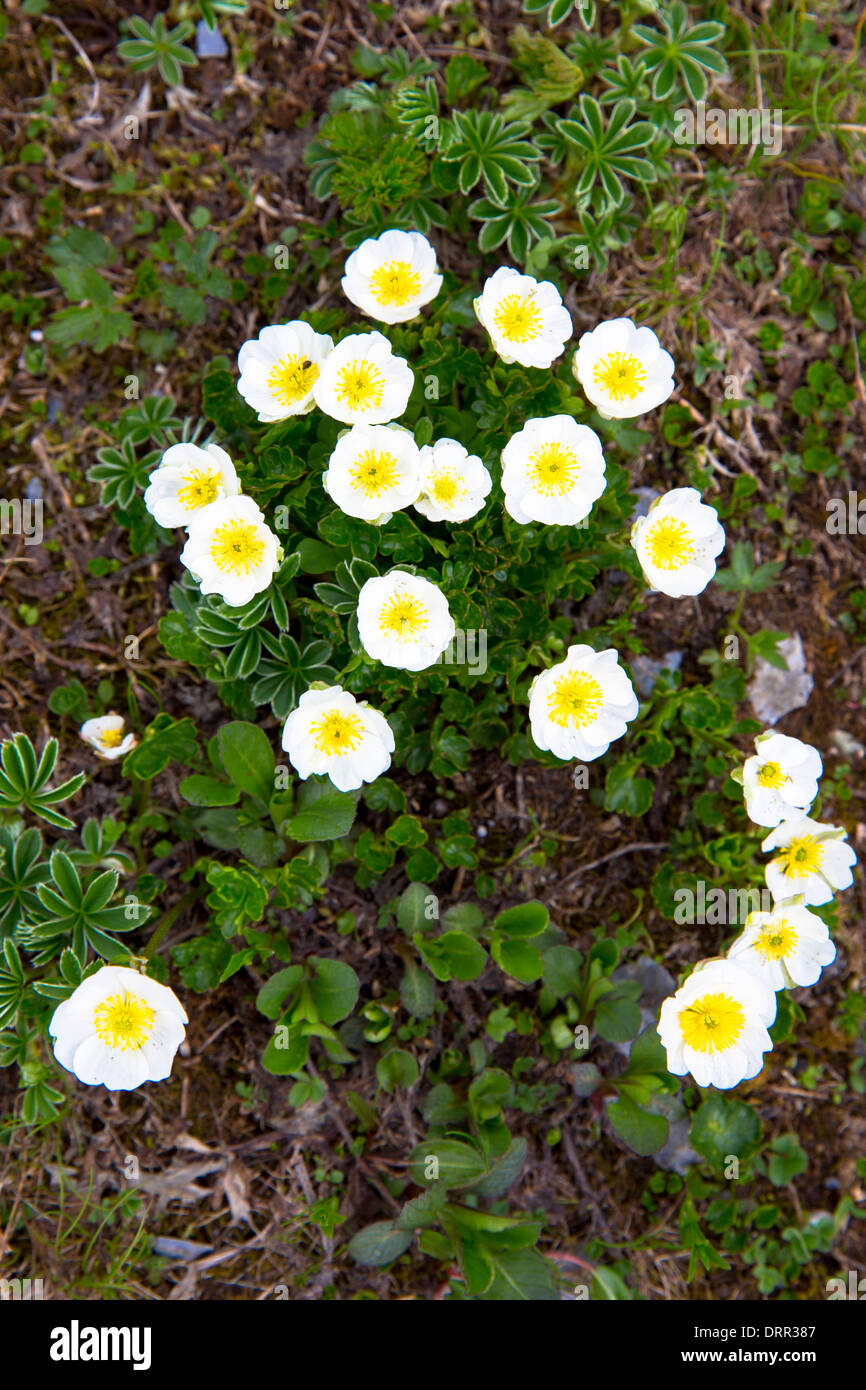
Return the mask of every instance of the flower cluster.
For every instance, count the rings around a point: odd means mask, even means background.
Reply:
[[[725,957],[701,961],[678,992],[663,1003],[657,1029],[667,1052],[668,1069],[675,1075],[692,1074],[699,1085],[727,1089],[759,1074],[772,1043],[768,1030],[775,1018],[777,990],[815,985],[823,968],[835,959],[836,951],[825,922],[808,908],[829,903],[835,893],[852,885],[856,853],[847,845],[845,828],[822,824],[808,817],[824,766],[817,750],[797,739],[767,730],[755,739],[756,754],[732,775],[743,787],[747,814],[754,823],[773,828],[761,846],[765,852],[777,852],[765,868],[766,883],[773,899],[773,911],[750,912],[741,935],[731,945]]]
[[[265,424],[318,409],[347,427],[339,436],[321,477],[324,492],[346,515],[384,526],[397,511],[411,507],[432,522],[464,524],[483,510],[494,487],[486,462],[447,436],[419,448],[411,431],[396,422],[407,408],[415,377],[381,331],[353,332],[336,343],[301,320],[267,327],[240,348],[238,391]],[[221,448],[178,444],[167,450],[144,497],[159,524],[188,527],[188,539],[180,557],[206,594],[217,593],[230,606],[240,606],[270,584],[282,550],[254,501],[242,495],[233,463]],[[579,526],[605,491],[605,460],[600,436],[568,414],[530,418],[507,442],[500,457],[504,510],[520,525]],[[616,653],[574,644],[564,661],[538,676],[530,689],[530,725],[536,746],[564,758],[597,759],[638,714],[637,698]],[[342,790],[355,789],[387,769],[395,743],[384,717],[337,685],[307,693],[283,727],[283,746],[300,777],[323,772]],[[356,613],[360,643],[369,658],[410,672],[422,671],[440,659],[456,634],[447,599],[435,583],[398,567],[363,584]],[[587,398],[605,418],[631,418],[659,406],[674,390],[674,363],[651,330],[620,317],[581,336],[571,367]],[[667,492],[634,527],[631,540],[649,585],[671,596],[698,594],[709,582],[725,538],[716,513],[691,487]],[[438,295],[443,282],[433,246],[419,233],[392,229],[365,241],[347,258],[341,285],[347,297],[366,317],[386,325],[407,323]],[[572,319],[554,285],[503,266],[489,277],[475,303],[475,313],[502,361],[545,370],[562,354],[572,334]]]
[[[217,593],[231,606],[242,606],[270,584],[281,559],[281,546],[254,500],[242,494],[234,464],[227,453],[213,442],[202,448],[190,443],[179,443],[168,448],[151,476],[143,500],[159,525],[186,528],[188,538],[179,558],[199,583],[203,594]]]

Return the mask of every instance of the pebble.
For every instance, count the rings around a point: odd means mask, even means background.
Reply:
[[[673,650],[666,653],[659,661],[644,655],[637,655],[631,658],[629,663],[635,680],[638,694],[643,698],[647,698],[651,693],[662,670],[673,672],[678,670],[682,662],[683,654],[682,650]]]
[[[754,674],[747,687],[750,701],[757,718],[772,727],[786,714],[807,704],[813,688],[815,679],[807,672],[802,640],[798,632],[779,642],[777,649],[787,664],[787,668],[777,668],[760,657],[756,659]]]
[[[210,30],[203,19],[197,22],[196,35],[196,56],[203,59],[210,58],[224,58],[228,52],[228,47],[224,38],[218,29]]]

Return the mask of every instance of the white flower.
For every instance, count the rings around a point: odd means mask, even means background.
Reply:
[[[766,881],[775,902],[801,894],[808,905],[821,905],[831,901],[835,892],[850,887],[853,882],[852,866],[858,861],[853,849],[842,842],[848,837],[845,828],[822,824],[807,817],[783,821],[764,841],[761,848],[766,852],[781,851],[766,867]]]
[[[388,324],[402,323],[416,317],[422,307],[436,297],[442,285],[442,276],[437,273],[436,251],[421,233],[390,229],[373,238],[365,239],[347,259],[341,284],[346,297],[369,317]]]
[[[569,647],[566,659],[537,676],[530,687],[530,721],[533,740],[540,749],[551,751],[560,758],[590,761],[604,754],[612,741],[626,733],[627,722],[636,717],[640,706],[629,678],[618,662],[617,653],[612,647],[597,653],[591,646],[577,644]]]
[[[303,320],[294,320],[285,324],[265,327],[256,339],[244,342],[238,355],[238,364],[241,374],[238,384],[238,392],[256,412],[260,422],[274,422],[311,411],[314,403],[313,391],[320,377],[322,366],[333,347],[331,336],[317,333]]]
[[[241,496],[216,502],[190,520],[187,541],[179,558],[199,582],[203,594],[217,593],[229,606],[238,607],[247,603],[257,593],[267,588],[279,563],[277,538],[267,525],[263,514],[251,497]]]
[[[354,695],[337,685],[326,689],[309,689],[301,696],[298,707],[289,714],[283,730],[282,745],[299,776],[304,780],[312,774],[325,774],[339,790],[344,792],[356,790],[365,782],[372,782],[388,769],[395,746],[393,733],[385,717],[366,702],[358,702]]]
[[[729,949],[728,958],[757,974],[771,990],[814,985],[823,968],[835,959],[836,949],[829,935],[829,929],[822,919],[804,906],[802,895],[780,903],[771,913],[755,912],[749,914],[742,934]]]
[[[331,455],[322,479],[325,490],[344,513],[375,524],[385,524],[395,512],[413,503],[420,494],[420,452],[411,432],[400,425],[371,425],[357,424],[342,435]]]
[[[165,451],[158,467],[150,474],[149,485],[144,494],[145,506],[159,525],[168,528],[186,526],[192,516],[204,507],[223,498],[237,496],[242,489],[230,456],[214,443],[202,448],[190,443],[180,443],[171,446]]]
[[[590,402],[607,418],[632,418],[653,409],[668,399],[674,388],[673,373],[675,364],[670,354],[661,347],[655,333],[648,327],[637,328],[630,318],[607,320],[581,336],[572,363],[572,371]]]
[[[776,995],[763,980],[739,964],[725,959],[715,958],[700,963],[677,993],[662,1003],[657,1031],[666,1050],[668,1071],[679,1077],[691,1073],[698,1085],[730,1089],[741,1081],[755,1077],[763,1068],[764,1054],[773,1047],[768,1031],[776,1015]]]
[[[112,761],[123,757],[137,745],[137,739],[133,732],[124,735],[125,720],[123,716],[112,712],[106,715],[86,720],[80,727],[80,737],[93,747],[99,757],[106,761]]]
[[[405,412],[414,381],[413,372],[404,359],[394,355],[389,341],[382,334],[375,332],[351,335],[340,341],[327,358],[314,389],[315,400],[321,410],[331,417],[348,424],[384,424],[396,419]]]
[[[554,284],[545,280],[541,282],[512,268],[501,267],[486,281],[481,294],[474,302],[475,314],[490,336],[493,348],[505,363],[517,362],[526,367],[548,368],[562,352],[572,333],[572,320]]]
[[[508,442],[502,452],[504,504],[507,511],[516,521],[525,524],[532,521],[556,525],[575,525],[584,519],[605,489],[605,463],[601,443],[596,433],[564,413],[548,417],[531,418]]]
[[[174,1056],[184,1037],[187,1014],[172,990],[130,968],[107,965],[83,981],[69,998],[59,1004],[49,1024],[56,1060],[86,1085],[104,1085],[109,1090],[131,1090],[146,1082],[168,1078]]]
[[[647,514],[636,519],[631,529],[631,543],[638,557],[645,579],[651,588],[673,597],[699,594],[707,585],[716,572],[715,558],[725,546],[725,534],[714,508],[702,502],[698,491],[691,487],[672,489],[652,503]]]
[[[492,480],[480,457],[471,454],[458,442],[450,438],[442,438],[420,449],[421,480],[421,495],[414,503],[416,510],[432,521],[464,522],[482,510],[486,498],[491,491]]]
[[[392,570],[386,576],[370,578],[360,590],[357,612],[360,641],[368,656],[387,665],[418,672],[435,663],[454,639],[456,628],[445,597],[435,584],[424,578],[399,570]]]
[[[767,730],[755,739],[756,755],[747,759],[743,767],[734,778],[743,785],[747,814],[755,824],[774,828],[786,819],[797,819],[808,811],[817,795],[819,779],[823,771],[822,758],[815,748],[792,737]]]

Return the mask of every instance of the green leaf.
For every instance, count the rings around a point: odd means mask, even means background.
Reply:
[[[240,790],[256,797],[267,804],[273,795],[274,789],[275,756],[269,740],[263,731],[255,725],[242,721],[235,721],[221,727],[218,734],[219,756],[227,775]]]
[[[300,1071],[306,1062],[309,1052],[309,1037],[305,1035],[297,1028],[281,1025],[269,1042],[262,1057],[262,1065],[265,1070],[274,1075],[290,1075]]]
[[[768,1175],[774,1186],[784,1186],[796,1177],[805,1172],[809,1166],[807,1154],[802,1148],[796,1135],[792,1133],[786,1133],[773,1140],[768,1149],[769,1156]]]
[[[348,1253],[358,1264],[368,1267],[378,1267],[392,1262],[408,1249],[412,1241],[412,1231],[401,1230],[392,1221],[381,1221],[364,1228],[351,1239],[347,1247]]]
[[[431,976],[413,960],[408,960],[399,990],[401,1000],[405,1008],[413,1017],[426,1018],[433,1014],[435,1006],[435,989]]]
[[[196,774],[183,780],[179,785],[180,794],[190,805],[206,807],[233,805],[239,800],[240,793],[237,787],[208,776]]]
[[[748,1103],[735,1099],[713,1094],[703,1101],[695,1113],[690,1129],[690,1143],[715,1169],[722,1169],[730,1156],[745,1158],[755,1151],[760,1143],[761,1133],[761,1121],[755,1109]]]
[[[444,1188],[466,1186],[485,1173],[484,1160],[476,1150],[465,1143],[450,1139],[429,1139],[416,1147],[409,1156],[409,1176],[417,1186],[426,1187],[441,1184]]]
[[[256,1005],[259,1011],[272,1020],[276,1020],[284,1009],[285,1001],[297,991],[303,975],[303,968],[297,964],[276,972],[260,989],[256,999]]]
[[[525,983],[532,983],[543,976],[544,965],[540,954],[537,949],[519,940],[494,940],[491,944],[491,953],[494,959],[506,973]]]
[[[349,965],[341,961],[312,957],[312,962],[316,968],[316,973],[309,987],[320,1019],[328,1025],[333,1025],[350,1014],[356,1003],[360,987],[360,982],[356,973]]]
[[[607,1114],[613,1128],[628,1146],[640,1155],[647,1156],[659,1150],[666,1143],[669,1132],[668,1121],[662,1116],[654,1114],[642,1108],[626,1096],[621,1096],[616,1100],[607,1104]]]
[[[392,1093],[398,1086],[407,1088],[415,1084],[420,1074],[417,1061],[411,1053],[401,1049],[394,1049],[378,1060],[376,1067],[377,1081],[388,1093]]]
[[[476,940],[467,934],[459,931],[450,931],[439,936],[434,943],[439,949],[441,956],[454,978],[462,982],[476,979],[483,972],[487,959],[486,952]]]
[[[360,792],[343,793],[337,790],[328,777],[310,778],[300,786],[297,798],[297,812],[288,820],[288,834],[296,841],[303,843],[340,839],[347,835],[354,821]]]
[[[545,930],[549,922],[549,912],[541,901],[533,900],[502,911],[495,919],[493,924],[494,928],[510,938],[530,938],[538,935]]]

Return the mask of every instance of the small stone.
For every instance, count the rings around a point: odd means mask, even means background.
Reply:
[[[806,670],[805,656],[801,636],[797,633],[779,642],[777,650],[786,663],[786,668],[777,668],[760,657],[756,660],[754,674],[747,688],[752,707],[758,719],[772,727],[787,713],[806,705],[814,685],[814,679]]]
[[[155,1255],[175,1260],[190,1261],[213,1250],[214,1246],[175,1238],[161,1236],[154,1240],[152,1249]]]
[[[647,698],[651,693],[662,670],[673,672],[678,670],[682,662],[683,654],[682,650],[673,650],[666,653],[659,661],[644,655],[637,655],[631,658],[629,663],[634,677],[638,693],[643,698]]]
[[[689,1141],[690,1126],[691,1120],[681,1101],[676,1096],[660,1094],[653,1097],[648,1108],[654,1112],[665,1116],[669,1123],[669,1136],[664,1146],[652,1156],[658,1167],[684,1176],[689,1167],[702,1161],[700,1155],[694,1150]]]
[[[212,58],[224,58],[228,52],[226,41],[218,29],[211,30],[203,19],[197,23],[196,32],[196,56],[203,59]]]
[[[866,747],[844,729],[839,728],[832,731],[830,738],[831,745],[845,758],[859,758],[866,755]]]
[[[639,487],[633,490],[638,499],[631,517],[632,521],[647,514],[652,503],[662,495],[657,489],[646,487]]]

